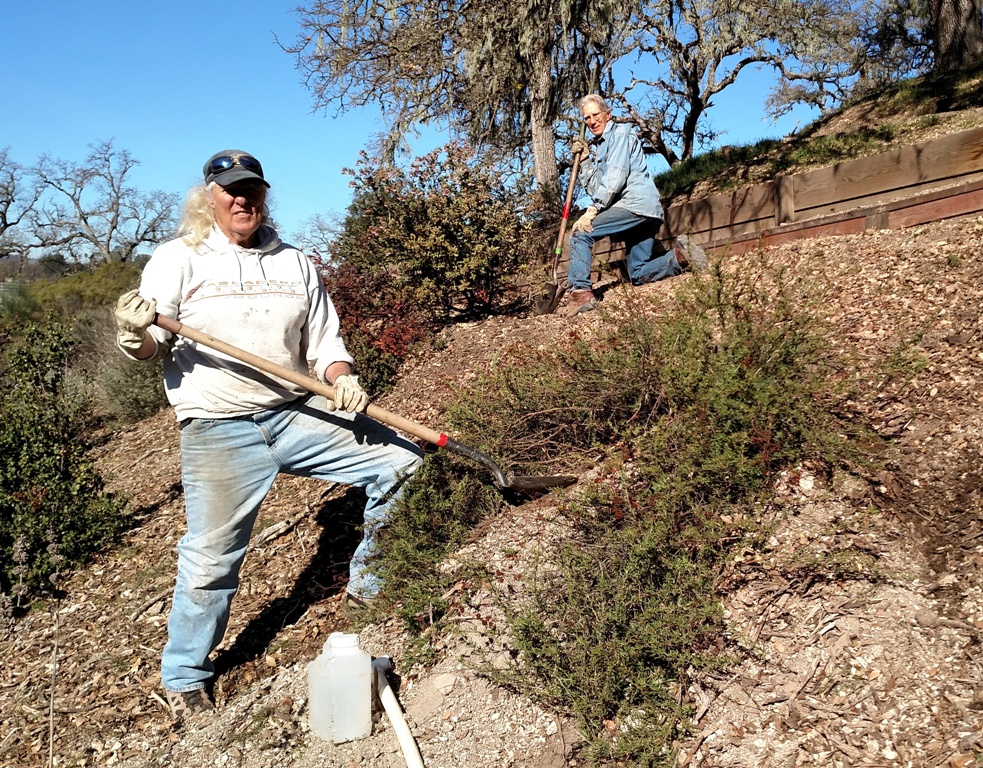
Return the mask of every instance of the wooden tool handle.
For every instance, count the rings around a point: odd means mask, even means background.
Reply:
[[[241,349],[208,334],[190,327],[174,319],[157,314],[153,323],[171,333],[185,337],[262,371],[295,384],[313,393],[335,400],[335,392],[334,387]],[[439,447],[444,447],[448,441],[448,436],[411,420],[388,411],[370,403],[365,410],[366,415],[380,422]]]

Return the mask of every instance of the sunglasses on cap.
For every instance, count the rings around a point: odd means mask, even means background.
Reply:
[[[208,175],[219,175],[237,166],[254,173],[263,178],[263,171],[260,162],[250,155],[226,155],[214,158],[208,163]]]

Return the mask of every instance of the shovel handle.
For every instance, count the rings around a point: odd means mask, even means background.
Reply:
[[[562,252],[563,243],[570,212],[575,184],[578,174],[580,162],[580,155],[578,154],[574,159],[564,205],[555,252],[557,259]]]
[[[215,350],[264,372],[290,382],[308,391],[325,397],[335,401],[335,391],[334,387],[241,349],[208,334],[190,327],[175,319],[156,314],[153,324],[173,334],[179,335]],[[449,439],[447,435],[386,410],[373,404],[369,404],[364,413],[375,420],[439,447],[447,446]]]
[[[556,243],[553,262],[553,273],[554,281],[558,281],[557,270],[562,251],[566,230],[571,208],[575,186],[578,175],[580,163],[580,154],[578,153],[573,162],[570,179],[568,185],[560,225],[558,236]],[[586,125],[581,122],[580,133],[580,138],[583,139],[586,134]]]

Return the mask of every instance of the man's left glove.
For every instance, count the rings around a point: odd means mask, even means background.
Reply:
[[[343,374],[336,378],[333,385],[335,393],[335,400],[329,404],[329,410],[339,408],[350,413],[364,412],[369,402],[369,396],[359,385],[357,376]]]
[[[593,232],[593,228],[592,223],[594,219],[598,214],[598,209],[594,206],[590,206],[577,220],[572,226],[571,231],[575,233],[580,232],[589,233]]]
[[[115,319],[118,327],[117,342],[122,349],[133,354],[138,353],[144,342],[146,331],[153,322],[156,312],[156,300],[147,301],[140,296],[138,290],[132,290],[120,296],[114,311]]]

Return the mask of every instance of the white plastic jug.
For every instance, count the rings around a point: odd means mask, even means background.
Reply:
[[[359,647],[358,634],[334,632],[329,635],[322,654],[308,664],[309,702],[309,723],[312,732],[319,737],[337,743],[363,738],[371,735],[372,675],[371,656]]]

